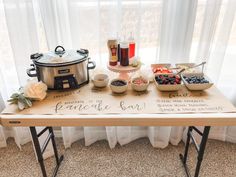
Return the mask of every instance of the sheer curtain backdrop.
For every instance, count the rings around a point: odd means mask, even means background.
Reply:
[[[210,76],[218,88],[236,105],[236,78],[231,76],[236,75],[236,59],[236,22],[235,18],[236,6],[236,0],[112,0],[8,0],[0,0],[0,76],[0,91],[5,102],[13,91],[18,89],[20,85],[24,85],[28,79],[25,70],[29,67],[30,61],[29,57],[31,53],[51,51],[58,45],[62,45],[67,49],[71,48],[75,49],[84,48],[89,49],[91,58],[97,62],[100,68],[105,67],[108,57],[106,42],[108,38],[113,37],[128,38],[131,31],[134,35],[137,45],[137,54],[144,64],[143,68],[147,68],[152,63],[169,62],[173,64],[179,62],[197,62],[207,61],[206,73]],[[85,137],[85,144],[89,145],[99,140],[106,139],[113,149],[117,143],[123,145],[141,137],[148,137],[153,147],[165,148],[169,143],[177,145],[183,137],[184,127],[61,127],[65,148],[70,147],[72,143]],[[28,128],[15,128],[6,130],[0,127],[0,146],[5,146],[6,132],[10,132],[9,136],[13,136],[19,146],[31,140]],[[236,142],[236,127],[214,127],[211,131],[210,138]]]

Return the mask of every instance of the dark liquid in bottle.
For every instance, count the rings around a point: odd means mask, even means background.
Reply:
[[[120,62],[121,55],[120,52],[120,44],[118,44],[118,48],[117,51],[118,55],[117,53],[118,58],[118,62]]]
[[[127,48],[120,48],[120,65],[123,66],[128,66],[129,64],[129,49]]]

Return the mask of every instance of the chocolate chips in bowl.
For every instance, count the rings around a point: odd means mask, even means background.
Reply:
[[[110,89],[111,87],[112,92],[117,93],[123,93],[127,90],[128,86],[128,85],[127,81],[120,79],[115,79],[113,80],[112,80],[110,84]]]

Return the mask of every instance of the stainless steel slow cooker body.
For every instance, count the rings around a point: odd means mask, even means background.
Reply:
[[[28,76],[33,77],[37,77],[39,81],[43,82],[47,85],[49,89],[58,90],[78,88],[85,84],[89,84],[89,70],[94,69],[96,65],[93,61],[89,61],[88,55],[88,51],[84,49],[80,50],[75,50],[67,51],[61,46],[57,46],[54,52],[50,52],[46,54],[34,54],[30,56],[34,64],[31,64],[31,67],[27,71]]]

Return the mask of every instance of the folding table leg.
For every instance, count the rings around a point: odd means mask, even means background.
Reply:
[[[35,149],[39,164],[40,164],[41,169],[43,177],[47,177],[47,175],[44,163],[43,156],[44,151],[46,148],[50,140],[52,141],[53,148],[56,161],[56,166],[55,168],[52,176],[54,177],[56,176],[60,165],[62,160],[63,160],[63,155],[59,158],[55,141],[54,134],[52,127],[47,127],[42,130],[38,135],[35,127],[30,127],[31,134],[32,136],[33,142]],[[42,134],[46,132],[48,130],[49,130],[49,134],[47,139],[45,141],[42,148],[40,147],[39,138]]]
[[[61,162],[64,158],[63,154],[59,159],[56,143],[55,140],[54,131],[53,133],[53,128],[51,127],[49,127],[49,131],[52,135],[51,139],[54,151],[54,155],[56,160],[56,164],[57,164],[54,170],[53,177],[54,177],[56,176]]]
[[[187,139],[185,147],[185,151],[183,161],[186,165],[188,153],[190,141],[190,131],[191,133],[193,128],[190,126],[188,129],[187,135]]]
[[[188,129],[187,137],[187,141],[185,146],[185,150],[184,157],[181,153],[180,156],[180,158],[183,164],[187,177],[189,177],[191,176],[187,165],[188,149],[189,149],[190,139],[192,139],[198,153],[196,169],[195,168],[195,173],[194,177],[198,177],[199,175],[201,163],[203,159],[205,149],[209,133],[210,129],[210,126],[205,126],[204,129],[203,133],[195,127],[194,126],[190,126]],[[201,141],[200,146],[197,144],[195,139],[192,133],[193,130],[195,130],[198,134],[202,136],[202,140]]]
[[[198,153],[198,157],[197,157],[198,159],[196,168],[195,175],[193,176],[198,177],[199,175],[199,174],[201,163],[203,159],[205,149],[208,138],[209,133],[210,129],[210,126],[206,126],[204,129],[202,139],[200,144],[200,148]]]

